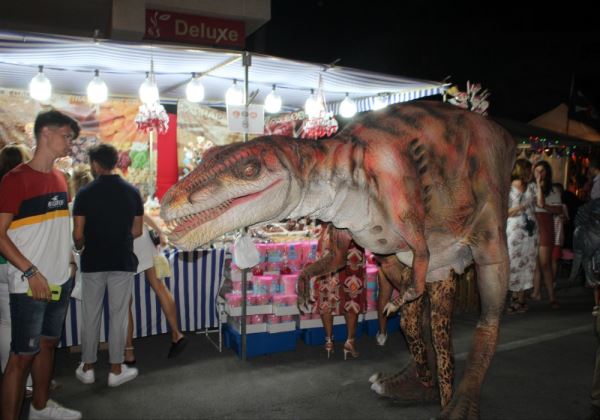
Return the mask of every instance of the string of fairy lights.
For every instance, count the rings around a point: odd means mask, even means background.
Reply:
[[[52,97],[52,86],[51,82],[44,72],[44,68],[40,65],[37,73],[31,80],[29,84],[29,93],[31,98],[44,103]],[[160,102],[159,91],[153,69],[153,62],[138,90],[140,100],[143,104],[150,105]],[[101,78],[99,70],[95,69],[87,88],[87,97],[89,102],[93,104],[100,104],[108,100],[108,86]],[[309,117],[316,117],[327,111],[323,93],[321,89],[313,90],[305,101],[304,110]],[[205,91],[199,75],[192,73],[190,79],[185,88],[186,98],[189,102],[198,103],[204,101]],[[233,79],[233,83],[225,93],[225,105],[242,105],[244,100],[244,92],[237,79]],[[282,108],[282,98],[277,92],[277,88],[274,83],[271,92],[265,97],[264,108],[267,113],[279,113]],[[357,113],[357,105],[347,94],[340,104],[338,113],[345,118],[351,118]],[[377,96],[373,109],[380,109],[388,105],[387,103]]]

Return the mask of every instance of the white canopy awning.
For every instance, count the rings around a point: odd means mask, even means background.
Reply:
[[[44,65],[44,72],[51,82],[55,93],[83,95],[95,69],[100,70],[100,76],[107,83],[111,97],[135,97],[152,60],[162,102],[173,102],[185,97],[185,85],[190,80],[192,71],[201,75],[206,94],[204,103],[208,105],[224,106],[224,95],[234,79],[244,81],[244,69],[241,52],[168,45],[155,45],[63,36],[4,32],[0,32],[0,88],[27,89],[30,80],[37,74],[39,65]],[[262,103],[275,84],[286,110],[296,110],[302,108],[311,90],[318,88],[318,78],[321,73],[323,82],[322,88],[329,107],[334,112],[347,93],[356,101],[359,111],[371,110],[375,96],[384,95],[389,103],[401,102],[442,93],[444,89],[443,83],[395,76],[336,66],[331,66],[295,61],[252,53],[249,71],[249,91],[259,90],[255,103]]]

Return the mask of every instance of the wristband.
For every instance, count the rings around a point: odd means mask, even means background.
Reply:
[[[33,265],[24,271],[21,277],[22,281],[28,280],[29,279],[34,276],[39,272],[36,266],[34,265]]]
[[[78,250],[74,244],[72,248],[72,249],[75,254],[80,255],[83,251],[85,248],[85,246],[83,246],[79,249]]]

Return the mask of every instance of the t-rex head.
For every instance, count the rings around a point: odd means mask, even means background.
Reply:
[[[297,140],[276,136],[266,136],[247,142],[211,148],[204,156],[199,166],[167,191],[161,202],[161,216],[170,230],[169,239],[178,247],[185,250],[191,250],[216,238],[229,231],[263,222],[277,221],[287,217],[300,201],[304,177],[299,172],[307,163],[299,149],[303,148]]]

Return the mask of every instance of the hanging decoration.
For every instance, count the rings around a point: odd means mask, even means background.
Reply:
[[[301,129],[300,136],[301,138],[314,139],[329,137],[336,133],[338,129],[338,123],[332,112],[328,112],[322,89],[322,76],[319,75],[317,92],[310,96],[315,102],[313,107],[319,111],[309,116],[304,122]]]
[[[478,83],[472,84],[467,80],[467,91],[465,92],[460,91],[455,85],[449,88],[444,94],[444,100],[452,104],[460,107],[483,115],[487,115],[487,111],[489,107],[489,101],[486,99],[490,96],[490,92],[486,89],[481,92],[482,86]]]
[[[165,109],[158,101],[150,104],[142,104],[139,108],[138,114],[135,118],[138,130],[146,134],[155,129],[159,133],[164,133],[168,130],[169,118]]]

